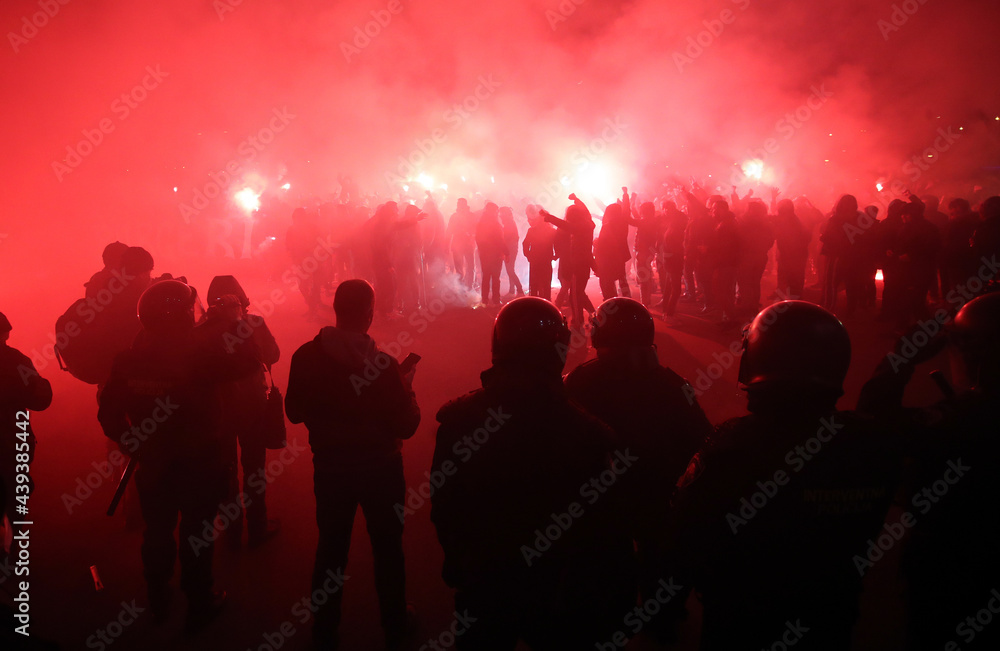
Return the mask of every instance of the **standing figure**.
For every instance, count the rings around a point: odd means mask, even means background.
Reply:
[[[570,398],[588,412],[610,426],[617,435],[619,446],[624,446],[635,459],[628,472],[621,477],[621,507],[629,533],[635,542],[638,559],[640,593],[643,599],[653,599],[664,573],[660,564],[666,516],[676,484],[692,456],[711,434],[712,427],[698,403],[694,390],[684,379],[658,361],[654,341],[654,320],[644,306],[630,298],[614,298],[602,304],[593,319],[591,340],[598,357],[581,365],[568,374],[565,383]]]
[[[622,296],[631,297],[626,271],[626,264],[631,257],[628,245],[628,234],[629,224],[621,203],[614,203],[606,208],[600,233],[594,243],[594,266],[600,281],[601,292],[605,300],[618,296],[619,290]],[[627,202],[624,210],[628,209]]]
[[[469,208],[467,199],[459,198],[457,204],[456,212],[452,214],[447,226],[447,237],[450,243],[454,264],[454,269],[467,289],[472,289],[475,278],[475,239],[476,221],[475,217]]]
[[[139,462],[134,476],[145,526],[142,545],[142,559],[151,610],[157,622],[168,618],[171,595],[169,583],[179,548],[173,534],[180,516],[180,544],[181,586],[188,600],[187,629],[190,633],[202,628],[219,613],[226,593],[213,591],[212,565],[214,541],[202,539],[203,523],[212,521],[225,494],[228,481],[227,462],[231,454],[221,433],[219,385],[248,376],[259,369],[259,359],[251,341],[228,352],[214,329],[195,328],[195,291],[185,283],[167,279],[150,285],[138,302],[138,316],[142,329],[131,348],[116,357],[109,380],[100,397],[99,420],[105,434]]]
[[[31,411],[43,411],[51,405],[52,391],[49,381],[41,377],[28,357],[8,344],[12,327],[6,316],[0,312],[0,414],[4,419],[4,430],[0,437],[4,452],[0,457],[0,480],[6,488],[5,501],[0,503],[0,522],[5,514],[11,521],[23,519],[15,515],[16,497],[25,494],[17,488],[17,474],[30,475],[30,465],[34,457],[36,441],[31,425]],[[3,545],[0,541],[0,556],[2,556]],[[29,481],[29,488],[34,488]]]
[[[529,205],[526,211],[529,227],[522,244],[524,257],[529,261],[529,295],[551,300],[552,268],[552,263],[555,257],[554,245],[557,232],[554,226],[544,221],[539,214],[537,207]]]
[[[762,201],[754,200],[748,203],[743,218],[737,221],[740,244],[740,257],[738,273],[739,295],[739,311],[749,316],[757,313],[761,307],[761,282],[768,260],[768,253],[774,242],[774,234],[768,219],[766,206]]]
[[[334,300],[336,327],[323,327],[313,340],[302,345],[292,358],[285,406],[289,421],[306,424],[313,456],[317,522],[319,537],[312,580],[312,591],[333,591],[327,603],[317,605],[313,627],[313,639],[321,649],[337,645],[341,611],[343,573],[347,564],[354,518],[359,504],[365,516],[375,564],[375,579],[387,647],[399,648],[412,624],[412,609],[405,600],[405,569],[402,543],[403,519],[395,510],[405,502],[405,486],[401,450],[402,440],[413,437],[421,417],[411,385],[414,368],[404,374],[395,359],[380,350],[368,333],[373,318],[377,292],[366,281],[354,278],[338,285]]]
[[[265,421],[267,386],[265,374],[279,360],[280,350],[263,317],[249,312],[250,300],[235,277],[227,275],[213,277],[206,297],[209,307],[201,323],[207,332],[214,328],[220,330],[223,345],[232,350],[251,339],[260,362],[256,371],[244,378],[222,385],[219,392],[223,403],[222,433],[227,439],[229,478],[227,502],[236,505],[238,513],[230,522],[226,533],[231,547],[240,547],[245,518],[249,547],[255,548],[278,533],[279,521],[268,518],[266,503],[266,482],[253,480],[266,476],[266,449],[262,425]],[[235,321],[239,339],[232,339],[226,336]],[[240,466],[243,477],[241,494],[239,478]]]
[[[616,450],[611,431],[578,408],[568,397],[561,378],[570,333],[561,314],[551,303],[532,296],[510,301],[498,314],[493,332],[492,367],[481,374],[482,388],[444,405],[438,413],[439,425],[432,466],[451,475],[433,494],[431,516],[444,552],[443,578],[455,591],[455,611],[476,618],[455,640],[457,650],[513,650],[521,638],[534,650],[593,649],[597,643],[608,643],[628,610],[634,607],[635,589],[631,566],[631,542],[619,514],[615,483],[633,461],[623,447]]]
[[[564,219],[557,218],[547,212],[543,212],[546,221],[569,233],[570,237],[568,249],[569,275],[569,297],[571,305],[571,326],[583,329],[583,310],[594,313],[595,309],[585,291],[594,265],[593,248],[593,233],[595,226],[590,211],[582,201],[577,198],[575,194],[570,194],[569,199],[575,203],[567,208]],[[562,271],[563,260],[560,260],[560,275]]]
[[[499,215],[503,230],[503,235],[507,256],[503,262],[508,279],[508,294],[513,294],[515,298],[525,295],[522,285],[516,273],[516,263],[519,247],[520,239],[517,227],[513,217],[513,213],[511,207],[500,207]]]
[[[901,464],[899,441],[890,427],[869,415],[835,409],[850,362],[850,342],[846,330],[834,315],[811,303],[785,300],[770,306],[756,316],[745,336],[739,378],[747,393],[749,415],[722,423],[690,463],[680,482],[671,515],[668,575],[699,594],[704,609],[700,648],[706,651],[769,648],[776,639],[803,649],[848,650],[863,580],[854,561],[879,534],[893,497]]]
[[[657,268],[662,296],[661,303],[666,316],[674,316],[682,291],[682,283],[685,266],[685,238],[688,227],[688,217],[671,201],[665,201],[663,205],[662,224],[662,237],[657,256]],[[652,210],[652,204],[647,204],[651,207],[647,210]]]
[[[735,308],[735,294],[740,251],[739,232],[735,215],[729,210],[728,203],[721,199],[715,199],[712,209],[712,216],[716,224],[705,250],[706,262],[712,270],[712,286],[711,297],[715,300],[722,313],[720,325],[725,328],[734,324]]]
[[[794,203],[790,200],[784,199],[777,203],[777,213],[774,219],[774,229],[778,255],[778,290],[793,299],[801,299],[803,295],[806,267],[808,257],[809,235],[796,215]]]
[[[504,238],[503,228],[499,220],[498,205],[489,201],[485,206],[476,229],[476,243],[482,269],[482,300],[483,304],[500,305],[500,273],[508,251]]]

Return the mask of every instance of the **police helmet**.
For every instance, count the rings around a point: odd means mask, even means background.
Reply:
[[[983,377],[984,371],[995,375],[1000,367],[1000,293],[990,293],[970,301],[956,315],[950,331],[950,337],[960,351],[969,376],[978,385],[988,378]],[[991,377],[990,380],[996,381],[998,377]]]
[[[194,327],[194,308],[196,294],[192,287],[178,280],[167,280],[157,282],[149,286],[140,297],[137,310],[139,320],[145,330],[154,333],[169,333],[182,331]]]
[[[842,386],[850,363],[851,349],[848,333],[836,316],[819,306],[805,301],[785,300],[774,304],[762,310],[744,331],[743,351],[739,372],[739,382],[747,388],[759,388],[770,385],[826,390],[839,396],[843,393]]]
[[[591,340],[594,348],[617,348],[633,346],[640,347],[648,347],[653,345],[655,328],[653,318],[645,307],[639,302],[633,299],[624,297],[617,297],[608,300],[601,304],[591,320]]]
[[[533,359],[544,362],[550,362],[557,359],[564,363],[566,349],[570,339],[570,333],[564,317],[553,304],[539,297],[522,297],[509,302],[499,311],[494,325],[492,341],[492,359],[494,363],[513,361],[529,361]]]

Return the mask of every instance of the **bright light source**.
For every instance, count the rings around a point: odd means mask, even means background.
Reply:
[[[761,180],[764,170],[764,164],[762,160],[758,159],[754,159],[743,162],[742,169],[747,178],[752,178],[757,180]]]
[[[287,191],[288,190],[289,190],[291,186],[289,182],[288,184],[287,182],[281,186],[282,189]]]
[[[432,177],[428,174],[422,171],[418,176],[416,180],[426,189],[431,189],[434,182]]]
[[[438,187],[442,190],[447,191],[448,189],[448,185],[447,183],[443,183]]]
[[[494,176],[491,175],[491,183],[495,183],[495,179]]]
[[[465,176],[461,176],[461,180],[464,182],[466,182],[466,178]]]
[[[260,208],[259,193],[254,192],[251,188],[244,188],[236,193],[234,197],[237,202],[242,208],[248,212],[252,212],[257,210]]]
[[[409,191],[409,186],[406,184],[405,183],[402,187],[405,193]]]
[[[178,187],[176,186],[173,187],[173,192],[178,192]]]
[[[876,188],[879,192],[883,191],[884,186],[883,185],[880,181],[879,183],[876,183]]]
[[[883,273],[881,269],[880,269],[876,271],[875,278],[876,281],[882,281],[884,280]]]

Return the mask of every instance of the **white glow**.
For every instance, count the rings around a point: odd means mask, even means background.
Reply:
[[[426,189],[431,189],[434,183],[433,178],[428,174],[422,171],[417,177],[417,181]]]
[[[248,187],[237,192],[234,197],[237,202],[242,208],[248,212],[252,212],[257,210],[260,208],[259,193],[254,192],[254,190]]]
[[[742,169],[745,175],[748,179],[750,178],[760,181],[764,172],[764,164],[762,160],[757,159],[746,160],[742,165]]]
[[[287,182],[281,186],[282,189],[287,191],[288,190],[292,187],[291,186],[289,182],[288,184]]]
[[[173,192],[178,192],[178,187],[176,186],[173,187]]]

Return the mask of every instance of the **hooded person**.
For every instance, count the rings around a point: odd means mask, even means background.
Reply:
[[[260,364],[254,373],[219,387],[223,411],[222,432],[227,442],[229,484],[226,504],[235,506],[236,515],[231,520],[226,532],[231,547],[240,547],[245,513],[250,547],[256,547],[278,533],[279,521],[267,519],[266,498],[267,482],[259,479],[265,476],[266,452],[264,432],[261,425],[265,420],[268,387],[264,372],[279,360],[279,348],[263,317],[249,312],[250,301],[236,278],[230,275],[214,277],[208,288],[207,299],[209,307],[201,322],[205,333],[214,331],[227,351],[250,341],[255,345],[250,348],[258,357]],[[239,465],[243,468],[242,494],[240,491]],[[231,332],[233,321],[237,324],[235,337]],[[239,445],[239,455],[237,459],[237,441]]]
[[[317,523],[320,532],[311,589],[332,594],[328,602],[317,606],[313,628],[313,640],[323,648],[336,645],[340,620],[343,574],[346,568],[355,514],[359,504],[364,512],[375,562],[375,577],[387,647],[399,647],[412,623],[412,609],[405,600],[405,573],[402,543],[403,521],[396,508],[406,499],[400,442],[413,436],[420,421],[419,409],[411,386],[413,368],[406,371],[367,334],[374,315],[375,291],[367,281],[353,278],[340,284],[334,297],[336,326],[322,328],[314,339],[302,345],[292,357],[285,407],[291,423],[305,423],[313,456]]]

